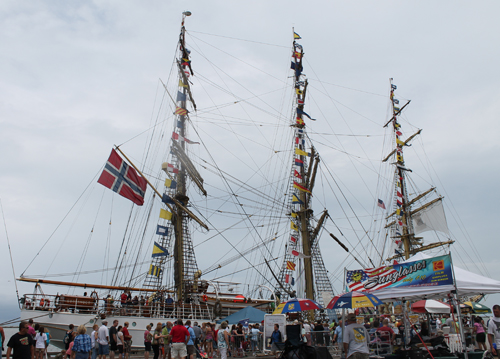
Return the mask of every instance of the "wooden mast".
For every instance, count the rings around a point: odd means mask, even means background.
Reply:
[[[173,214],[172,222],[174,227],[175,242],[174,243],[174,280],[177,293],[177,300],[185,301],[185,285],[184,280],[185,276],[184,255],[184,220],[182,210],[178,208]],[[177,175],[177,191],[175,197],[183,202],[187,205],[189,199],[186,195],[186,170],[184,165],[179,162],[179,172]],[[182,58],[188,59],[188,54],[185,47],[185,29],[184,24],[186,13],[183,13],[181,31],[179,42],[180,49]],[[183,65],[179,69],[180,74],[179,77],[183,81],[182,92],[184,95],[184,99],[181,103],[181,108],[186,110],[186,96],[188,83],[186,74],[183,71]],[[178,119],[179,123],[179,136],[184,138],[186,134],[185,128],[186,120],[186,114],[181,114]],[[185,141],[180,141],[181,148],[185,151]]]

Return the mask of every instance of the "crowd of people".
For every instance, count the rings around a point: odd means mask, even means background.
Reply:
[[[185,323],[180,319],[175,322],[151,324],[146,327],[143,335],[144,349],[144,359],[149,359],[152,351],[154,359],[193,359],[201,357],[225,359],[229,356],[245,356],[250,353],[254,354],[263,347],[263,323],[230,325],[224,321],[218,326],[214,323],[192,323],[189,319]],[[414,338],[425,341],[433,337],[442,336],[445,329],[451,334],[459,333],[459,325],[452,315],[432,316],[428,322],[423,320],[406,329],[403,319],[392,316],[365,316],[364,323],[358,323],[355,313],[348,313],[344,327],[342,321],[329,323],[320,322],[296,321],[292,324],[300,325],[301,332],[300,338],[306,345],[325,346],[333,345],[342,349],[350,359],[366,359],[370,353],[369,348],[375,339],[394,345],[400,337],[409,333]],[[100,325],[94,324],[92,332],[88,335],[85,325],[80,325],[76,328],[71,324],[65,334],[63,341],[65,348],[57,355],[56,359],[106,359],[116,359],[129,359],[132,346],[132,336],[129,331],[129,322],[124,322],[122,326],[117,319],[108,328],[108,322],[105,318]],[[29,322],[21,322],[17,333],[11,336],[7,344],[6,359],[46,359],[49,344],[52,337],[45,327],[30,320]],[[493,316],[486,325],[480,316],[464,316],[463,326],[472,329],[478,349],[486,350],[486,334],[488,334],[488,344],[493,355],[497,355],[494,343],[500,348],[500,306],[496,304],[493,308]],[[271,350],[278,355],[283,338],[279,325],[275,324],[270,340]],[[6,341],[4,330],[0,326],[0,337],[2,350]]]

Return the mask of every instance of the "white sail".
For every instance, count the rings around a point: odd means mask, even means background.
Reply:
[[[432,230],[439,231],[444,233],[449,234],[449,232],[443,206],[441,200],[440,200],[426,208],[413,215],[412,216],[413,225],[414,229],[414,233],[417,234]]]

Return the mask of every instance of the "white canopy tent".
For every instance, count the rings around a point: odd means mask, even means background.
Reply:
[[[454,266],[454,272],[456,284],[458,291],[458,296],[470,296],[480,294],[487,294],[500,293],[500,281],[485,277]],[[376,295],[380,300],[385,301],[416,298],[436,298],[443,297],[443,294],[451,291],[455,289],[453,285],[445,285],[443,286],[434,286],[390,288],[373,291],[372,294]],[[403,263],[433,258],[422,253],[418,253]]]

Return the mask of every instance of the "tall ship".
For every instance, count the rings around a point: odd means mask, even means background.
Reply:
[[[233,173],[219,166],[196,121],[200,113],[213,120],[214,110],[209,106],[201,110],[195,97],[196,79],[214,84],[202,75],[195,77],[196,63],[187,44],[185,22],[191,12],[183,12],[175,59],[169,79],[165,84],[160,80],[163,94],[162,107],[164,121],[156,120],[148,136],[145,155],[138,160],[125,145],[115,146],[94,184],[103,191],[91,230],[79,257],[75,272],[50,275],[50,270],[57,261],[58,249],[45,274],[29,275],[32,261],[17,280],[34,284],[34,292],[20,296],[21,320],[33,319],[50,330],[55,345],[63,346],[62,340],[70,324],[85,324],[89,329],[103,320],[129,322],[134,346],[141,346],[143,331],[149,323],[173,321],[180,318],[201,322],[214,322],[249,306],[271,314],[278,303],[296,297],[311,298],[325,305],[334,294],[320,250],[319,240],[329,213],[325,210],[313,212],[313,192],[321,158],[307,135],[306,122],[314,120],[304,111],[308,82],[302,71],[304,52],[298,41],[301,37],[294,32],[291,67],[293,75],[287,89],[293,96],[291,122],[285,126],[287,132],[280,151],[273,150],[282,166],[280,171],[268,164],[268,170],[275,172],[262,175],[263,184],[259,189],[243,179],[243,173]],[[112,228],[116,227],[113,211],[115,207],[110,208],[108,235],[95,240],[96,224],[104,197],[112,193],[111,202],[119,200],[118,210],[126,215],[121,242],[112,242]],[[100,283],[81,279],[88,274],[100,275]],[[195,247],[209,245],[210,258]],[[199,264],[200,255],[209,265],[202,268]],[[325,316],[323,312],[311,313],[308,317]],[[239,156],[237,149],[228,148],[234,155]],[[237,273],[243,273],[244,282],[233,280],[242,278]],[[95,260],[88,268],[83,262]],[[225,275],[219,272],[232,265]],[[96,263],[97,254],[105,260]],[[71,277],[70,281],[53,277]],[[232,229],[239,229],[238,235],[232,233]],[[228,209],[228,202],[237,209]],[[55,287],[58,293],[48,293]],[[211,176],[208,182],[203,174]],[[84,191],[83,198],[91,195]]]

